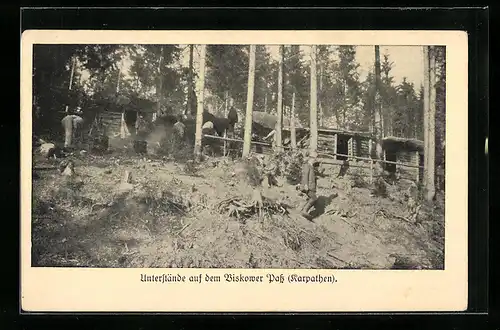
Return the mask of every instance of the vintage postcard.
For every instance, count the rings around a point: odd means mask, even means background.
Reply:
[[[333,312],[462,311],[467,308],[467,157],[468,149],[467,98],[468,66],[467,33],[459,31],[127,31],[31,30],[21,34],[21,163],[22,167],[21,296],[23,312]]]

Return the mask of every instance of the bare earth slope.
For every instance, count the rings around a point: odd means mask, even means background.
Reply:
[[[75,158],[75,176],[62,176],[57,170],[46,169],[36,171],[40,178],[33,180],[32,266],[150,267],[245,268],[339,268],[388,269],[398,265],[402,268],[443,268],[444,232],[444,206],[440,195],[434,205],[422,205],[417,224],[406,221],[408,210],[403,194],[406,188],[403,183],[389,187],[389,197],[371,197],[369,188],[353,188],[351,177],[335,178],[339,167],[331,167],[327,177],[319,180],[318,216],[313,223],[301,218],[295,210],[305,202],[292,185],[283,182],[278,186],[259,188],[264,199],[281,202],[290,214],[283,215],[266,213],[245,219],[233,217],[217,208],[222,201],[234,198],[251,202],[253,189],[244,179],[245,169],[241,162],[224,159],[203,163],[197,166],[131,156],[123,157],[117,154],[102,156],[85,155]],[[54,161],[36,159],[37,168],[54,166]],[[132,173],[128,183],[122,180],[125,171]]]

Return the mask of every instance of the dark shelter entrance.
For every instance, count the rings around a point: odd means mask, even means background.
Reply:
[[[388,161],[393,162],[397,162],[397,154],[395,150],[389,149],[385,151],[385,160]],[[384,169],[390,173],[395,173],[396,171],[396,164],[389,163],[385,163],[384,165]]]
[[[385,160],[393,162],[401,161],[412,164],[416,163],[417,159],[415,159],[415,153],[419,153],[419,162],[422,163],[423,161],[423,141],[418,140],[414,139],[395,137],[387,137],[382,140],[382,146],[384,150],[385,154]],[[383,165],[385,170],[392,174],[396,173],[396,164],[387,164]],[[423,176],[419,175],[420,179]]]
[[[125,110],[124,113],[124,118],[125,124],[126,124],[129,131],[132,135],[135,135],[135,128],[138,116],[138,113],[135,111]]]
[[[344,135],[338,135],[337,140],[337,154],[348,155],[348,145],[349,137]],[[345,156],[337,155],[337,159],[340,160],[345,160],[349,157]]]

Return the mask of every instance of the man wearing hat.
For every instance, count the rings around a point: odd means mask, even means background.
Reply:
[[[82,129],[84,121],[81,116],[82,112],[80,107],[77,107],[75,114],[70,114],[65,116],[61,121],[63,128],[65,132],[65,139],[64,148],[69,148],[73,147],[74,138],[77,136],[82,139],[82,133],[83,133]]]
[[[318,170],[319,163],[314,155],[309,155],[307,162],[303,164],[302,171],[302,180],[300,190],[307,195],[308,198],[307,201],[301,210],[301,215],[307,219],[312,220],[309,210],[313,207],[317,200],[316,192],[317,178],[316,173]]]

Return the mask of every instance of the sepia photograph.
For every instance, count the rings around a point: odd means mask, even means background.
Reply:
[[[44,44],[33,47],[33,149],[32,265],[46,267],[86,267],[305,268],[383,269],[444,269],[444,200],[446,85],[446,48],[437,46],[345,45],[121,45]]]
[[[274,275],[262,273],[264,283],[280,282],[280,272],[289,271],[288,283],[305,281],[337,283],[333,270],[390,271],[401,275],[396,270],[446,272],[459,266],[448,263],[449,253],[466,253],[466,232],[456,234],[463,247],[450,239],[447,211],[451,210],[446,181],[447,104],[450,76],[450,46],[445,42],[404,43],[402,35],[392,43],[390,38],[363,38],[364,42],[310,40],[304,36],[291,42],[292,38],[254,40],[234,37],[222,42],[174,38],[168,43],[123,37],[114,42],[87,37],[83,43],[69,36],[62,42],[32,39],[28,59],[32,78],[24,105],[31,127],[30,211],[29,240],[29,269],[138,269],[136,282],[174,282],[182,277],[181,269],[198,269],[193,273],[209,282],[214,279],[199,270],[225,270],[214,282],[253,282],[255,272],[242,275],[242,271],[266,270]],[[326,274],[303,278],[299,272],[316,270]],[[466,134],[452,143],[467,140],[466,131],[455,127],[455,134]],[[448,249],[451,243],[459,249],[454,252]],[[466,220],[458,220],[466,231]],[[465,273],[456,273],[463,282]]]

